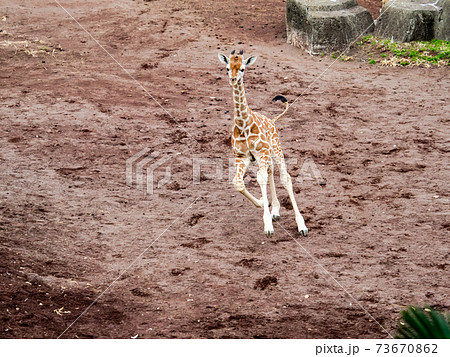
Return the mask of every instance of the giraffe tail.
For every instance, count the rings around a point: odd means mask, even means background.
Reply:
[[[279,115],[274,118],[273,121],[274,122],[283,116],[287,111],[289,107],[288,101],[287,100],[284,96],[278,95],[272,99],[272,101],[276,101],[280,100],[281,102],[285,103],[285,110]]]

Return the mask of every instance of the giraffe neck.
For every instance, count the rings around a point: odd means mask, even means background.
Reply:
[[[241,128],[245,127],[247,125],[249,117],[249,109],[247,104],[243,82],[239,83],[241,84],[236,84],[233,88],[234,112],[234,117],[235,125]]]

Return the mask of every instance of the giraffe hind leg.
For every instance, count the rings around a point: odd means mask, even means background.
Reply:
[[[298,208],[293,190],[291,177],[287,171],[286,166],[284,159],[281,155],[276,157],[275,160],[279,168],[281,182],[287,191],[292,204],[299,233],[304,236],[308,235],[308,230],[305,224],[304,218],[302,216]]]

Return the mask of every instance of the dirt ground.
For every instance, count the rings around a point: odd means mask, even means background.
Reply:
[[[354,61],[332,63],[332,57],[312,57],[285,43],[284,2],[271,0],[248,1],[179,0],[59,1],[93,39],[53,0],[0,2],[0,36],[0,337],[5,338],[58,338],[104,338],[296,338],[385,338],[394,333],[402,306],[428,304],[442,310],[450,309],[449,261],[449,68],[390,68]],[[247,97],[250,107],[272,117],[282,111],[282,105],[270,100],[280,93],[292,101],[304,93],[277,124],[286,157],[295,163],[289,166],[299,206],[311,232],[307,237],[298,236],[285,190],[277,188],[283,206],[273,239],[264,238],[262,213],[234,190],[228,178],[231,151],[232,99],[224,68],[217,59],[217,51],[228,53],[233,47],[260,56],[245,78]],[[155,188],[153,196],[126,184],[126,160],[146,147],[159,156],[154,160],[171,159],[155,170],[159,181],[170,168],[171,182]],[[193,158],[220,164],[201,167],[200,182],[194,182]],[[315,164],[324,181],[320,183],[305,171],[304,161]],[[259,190],[253,173],[247,180],[249,190],[256,194]],[[175,118],[173,119],[145,93],[139,83]],[[216,169],[223,171],[223,178],[212,176]]]

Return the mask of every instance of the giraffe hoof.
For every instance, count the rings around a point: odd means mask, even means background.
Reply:
[[[267,238],[271,238],[273,236],[274,232],[273,230],[268,230],[270,231],[265,231],[265,234]]]
[[[278,221],[280,218],[280,216],[278,215],[273,215],[272,218],[273,221]]]
[[[308,233],[308,229],[306,227],[305,229],[299,230],[300,235],[304,236],[306,237]]]

